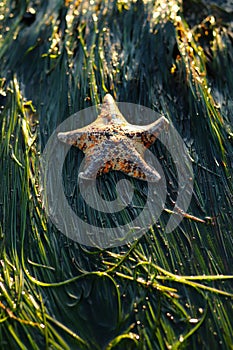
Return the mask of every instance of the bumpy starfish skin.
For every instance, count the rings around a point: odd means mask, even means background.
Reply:
[[[153,123],[145,126],[133,125],[127,122],[119,110],[114,100],[109,93],[104,98],[100,114],[94,122],[85,127],[71,131],[58,133],[59,140],[63,142],[77,147],[85,153],[85,160],[84,171],[78,176],[85,179],[93,179],[97,176],[107,173],[112,170],[116,170],[121,171],[133,177],[152,182],[157,182],[160,178],[159,173],[145,162],[143,158],[146,148],[149,148],[155,141],[161,130],[168,127],[169,123],[167,119],[163,116]]]

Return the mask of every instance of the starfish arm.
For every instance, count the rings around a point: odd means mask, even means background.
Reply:
[[[163,129],[167,129],[169,125],[169,121],[163,116],[157,120],[153,123],[145,126],[140,126],[129,124],[130,125],[125,128],[125,135],[129,138],[138,142],[138,150],[141,154],[140,145],[144,145],[148,149],[155,141]]]
[[[66,132],[59,132],[57,136],[60,141],[73,146],[77,147],[85,153],[87,149],[92,147],[97,144],[101,142],[101,141],[104,137],[105,132],[100,130],[94,126],[90,125],[90,126],[80,129],[77,129],[72,131]]]
[[[103,174],[115,169],[116,157],[120,156],[119,155],[119,149],[116,147],[114,147],[115,142],[107,141],[101,141],[98,147],[91,147],[91,146],[87,148],[85,156],[85,160],[83,172],[79,174],[79,177],[90,180],[95,178],[95,177]]]
[[[155,122],[144,127],[144,130],[142,134],[141,141],[144,145],[147,149],[148,148],[153,144],[160,134],[163,129],[168,130],[169,125],[169,121],[163,116],[162,117],[155,121]]]
[[[110,94],[106,94],[103,100],[103,103],[101,107],[101,112],[96,121],[96,123],[101,124],[113,124],[111,123],[117,124],[123,126],[123,125],[127,125],[128,123],[118,108],[116,103],[113,98]]]
[[[86,141],[88,137],[88,133],[87,130],[83,128],[85,130],[79,129],[78,129],[66,132],[59,132],[57,136],[60,141],[67,144],[78,147],[81,149],[83,148],[83,145],[85,141]]]
[[[103,163],[101,159],[98,157],[97,159],[95,153],[93,153],[92,157],[89,157],[87,161],[87,159],[85,159],[84,167],[83,171],[79,173],[79,177],[86,180],[91,180],[95,179],[99,174],[100,176],[99,172],[102,167]]]
[[[121,151],[120,151],[118,142],[110,141],[104,139],[100,141],[100,142],[96,148],[92,145],[87,148],[85,154],[85,160],[83,172],[78,175],[82,178],[89,179],[89,180],[93,179],[97,176],[99,176],[112,170],[116,170],[117,159],[120,159],[120,155]],[[122,144],[122,141],[119,142]]]
[[[119,157],[117,157],[117,162],[115,163],[114,170],[118,170],[123,172],[127,174],[132,177],[151,182],[158,182],[161,178],[161,177],[157,171],[148,164],[146,162],[143,158],[143,156],[138,152],[136,148],[132,148],[132,145],[128,143],[124,142],[125,143],[122,143],[123,148],[119,155]],[[143,154],[145,150],[144,148],[143,152]]]
[[[152,123],[144,127],[145,132],[154,136],[155,136],[156,139],[161,132],[164,129],[168,130],[169,124],[169,123],[168,119],[163,116],[159,118],[159,119]]]

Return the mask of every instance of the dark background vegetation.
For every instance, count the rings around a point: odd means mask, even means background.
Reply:
[[[228,1],[118,1],[11,1],[3,0],[0,4],[1,33],[0,60],[0,100],[1,104],[0,131],[0,349],[225,349],[233,349],[232,268],[233,264],[232,235],[232,154],[233,60],[232,3]],[[118,248],[101,250],[81,246],[62,235],[47,219],[41,201],[39,175],[40,155],[49,137],[57,126],[70,115],[86,107],[101,103],[106,92],[110,92],[116,100],[145,105],[165,115],[175,126],[185,142],[191,156],[195,178],[193,198],[188,213],[194,217],[186,217],[175,231],[167,235],[163,229],[172,210],[172,200],[176,198],[177,186],[172,162],[165,156],[161,162],[169,184],[171,196],[167,209],[156,224],[139,240]],[[157,144],[151,150],[162,156],[162,146]],[[105,180],[116,182],[118,174],[110,174]]]

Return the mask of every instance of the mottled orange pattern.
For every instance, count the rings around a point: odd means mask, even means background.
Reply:
[[[113,170],[122,171],[130,176],[144,180],[155,182],[159,180],[160,176],[157,171],[145,162],[144,157],[145,150],[151,146],[155,141],[161,130],[168,127],[169,123],[167,119],[163,116],[151,124],[143,126],[135,125],[128,123],[124,117],[120,112],[114,100],[109,93],[104,98],[100,114],[94,122],[85,127],[71,131],[58,133],[59,140],[63,142],[77,147],[85,153],[85,164],[83,172],[78,175],[85,179],[91,179]]]

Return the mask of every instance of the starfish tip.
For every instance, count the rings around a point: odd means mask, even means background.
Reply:
[[[115,104],[115,100],[114,99],[110,93],[108,93],[104,96],[103,101],[104,105],[105,103],[108,104]]]
[[[67,142],[67,136],[65,132],[59,132],[57,135],[57,139],[58,137],[59,141],[63,142]]]

